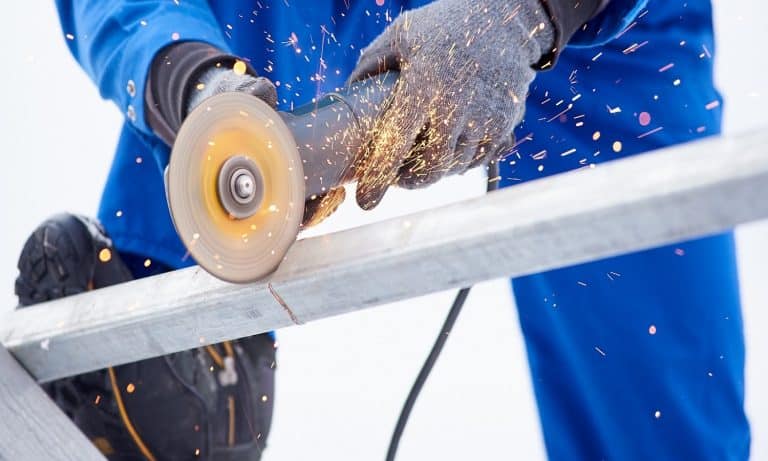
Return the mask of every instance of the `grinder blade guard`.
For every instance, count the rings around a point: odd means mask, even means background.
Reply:
[[[284,258],[301,228],[306,202],[316,200],[353,179],[355,160],[367,131],[384,108],[397,78],[397,73],[389,73],[353,84],[342,92],[325,95],[316,102],[289,112],[277,112],[255,96],[235,92],[220,94],[206,100],[186,118],[176,138],[165,177],[168,203],[176,230],[191,255],[202,268],[222,280],[239,283],[255,281],[272,273]]]

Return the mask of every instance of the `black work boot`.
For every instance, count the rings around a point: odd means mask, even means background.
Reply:
[[[16,280],[15,289],[21,307],[84,292],[90,289],[99,288],[131,280],[132,276],[112,247],[110,240],[99,223],[88,218],[67,214],[60,214],[48,219],[35,230],[25,244],[18,262],[19,275]]]
[[[196,459],[210,461],[258,461],[265,446],[271,423],[274,395],[275,350],[273,337],[263,334],[237,340],[144,360],[57,380],[43,386],[53,400],[110,461],[166,460],[177,461]],[[18,263],[19,274],[15,285],[21,307],[101,288],[134,279],[128,267],[146,266],[146,258],[133,254],[118,255],[102,227],[95,220],[64,213],[48,219],[35,230],[25,244]],[[170,269],[159,264],[152,265],[161,271]]]

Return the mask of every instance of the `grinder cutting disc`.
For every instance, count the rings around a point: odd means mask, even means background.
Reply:
[[[206,100],[185,119],[174,144],[166,177],[169,206],[177,232],[196,262],[214,276],[230,282],[247,282],[259,279],[274,271],[297,236],[303,216],[305,189],[303,168],[293,136],[277,112],[254,96],[234,92],[218,95]]]

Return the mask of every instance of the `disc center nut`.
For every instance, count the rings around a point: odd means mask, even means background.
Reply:
[[[236,170],[232,176],[231,183],[231,191],[234,199],[242,204],[252,201],[255,195],[255,179],[250,171],[241,168],[241,169]]]
[[[235,219],[244,219],[254,215],[262,203],[264,192],[263,178],[257,165],[248,157],[241,155],[235,155],[226,160],[219,171],[217,188],[220,202],[225,211]]]

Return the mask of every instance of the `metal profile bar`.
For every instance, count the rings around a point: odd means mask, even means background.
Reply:
[[[763,153],[768,143],[768,129],[729,138],[710,139],[535,181],[442,208],[297,242],[277,272],[261,283],[235,286],[215,279],[196,267],[44,304],[11,313],[0,324],[0,340],[39,382],[280,328],[494,278],[529,274],[724,231],[742,223],[768,216],[768,156]]]
[[[55,404],[4,348],[0,347],[0,413],[2,420],[0,427],[0,460],[35,460],[68,461],[74,459],[86,461],[105,461],[105,459],[93,445]]]

